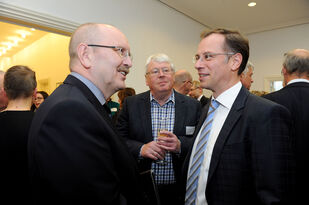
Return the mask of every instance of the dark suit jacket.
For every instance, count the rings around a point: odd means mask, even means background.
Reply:
[[[203,95],[200,100],[200,102],[203,108],[207,103],[208,103],[210,99],[206,97]]]
[[[79,80],[73,76],[69,75],[62,85],[57,88],[54,92],[41,106],[36,113],[31,128],[29,138],[29,150],[30,172],[31,179],[33,186],[33,195],[37,204],[132,204],[145,204],[139,190],[139,181],[135,161],[131,156],[125,144],[116,133],[106,111],[89,89]]]
[[[309,123],[309,83],[303,82],[296,82],[298,83],[293,83],[286,86],[280,90],[269,94],[264,96],[266,98],[282,105],[289,109],[292,116],[292,120],[294,125],[294,141],[296,157],[296,175],[297,179],[296,188],[296,192],[297,196],[295,198],[301,202],[308,201],[307,196],[307,189],[302,188],[308,186],[309,182],[309,171],[308,167],[309,161],[309,153],[308,149],[309,143],[309,131],[308,127]]]
[[[250,94],[246,88],[242,87],[225,121],[216,141],[213,151],[210,165],[207,185],[205,194],[209,205],[236,205],[285,204],[289,195],[288,191],[291,180],[291,158],[290,135],[289,131],[290,127],[290,114],[284,107],[262,98]],[[207,105],[202,114],[194,136],[196,137],[207,115],[209,105]],[[184,174],[183,179],[186,180],[190,155],[189,153],[184,163]]]
[[[150,91],[148,91],[137,95],[126,98],[117,123],[117,129],[121,136],[125,138],[128,146],[135,159],[139,159],[140,150],[143,144],[153,141],[151,117],[150,96]],[[172,154],[174,169],[176,180],[179,178],[181,170],[181,163],[186,155],[192,141],[192,134],[188,135],[186,133],[186,126],[193,126],[195,127],[199,119],[201,106],[197,100],[180,94],[175,91],[175,119],[173,132],[181,141],[181,155]],[[139,162],[140,171],[150,170],[152,160],[148,159],[141,159]]]

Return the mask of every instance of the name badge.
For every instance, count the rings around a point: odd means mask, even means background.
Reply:
[[[186,135],[193,135],[194,131],[195,131],[195,126],[186,126]]]

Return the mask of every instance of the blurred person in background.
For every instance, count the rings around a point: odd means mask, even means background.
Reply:
[[[187,71],[183,69],[175,72],[174,77],[174,89],[178,92],[184,95],[187,95],[190,91],[192,84],[192,78],[191,74]]]
[[[198,81],[193,81],[193,83],[189,93],[189,96],[194,98],[198,100],[198,102],[199,100],[203,108],[209,101],[209,98],[205,97],[203,94],[203,90],[200,86],[200,82]]]

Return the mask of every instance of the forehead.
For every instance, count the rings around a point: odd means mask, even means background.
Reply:
[[[212,34],[201,40],[198,47],[198,53],[211,52],[220,52],[224,51],[223,47],[224,49],[225,38],[223,35],[219,34]]]
[[[124,48],[129,49],[129,44],[127,39],[125,35],[119,30],[113,27],[105,27],[103,26],[99,28],[99,36],[98,36],[100,43],[105,44],[103,45],[108,45],[124,47]]]
[[[171,68],[170,63],[166,62],[159,62],[151,61],[148,65],[147,69],[150,70],[156,68],[170,68],[170,66]]]

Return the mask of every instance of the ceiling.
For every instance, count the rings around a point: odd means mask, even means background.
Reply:
[[[201,23],[208,28],[226,28],[238,30],[245,34],[249,34],[296,25],[309,23],[309,0],[255,0],[249,1],[251,0],[159,0],[159,1]],[[253,2],[251,1],[257,2],[255,7],[248,7],[248,3]]]
[[[0,21],[0,29],[1,27],[0,36],[0,60],[3,58],[12,56],[22,49],[26,47],[42,37],[47,34],[47,32],[36,29],[31,28],[8,23]]]

